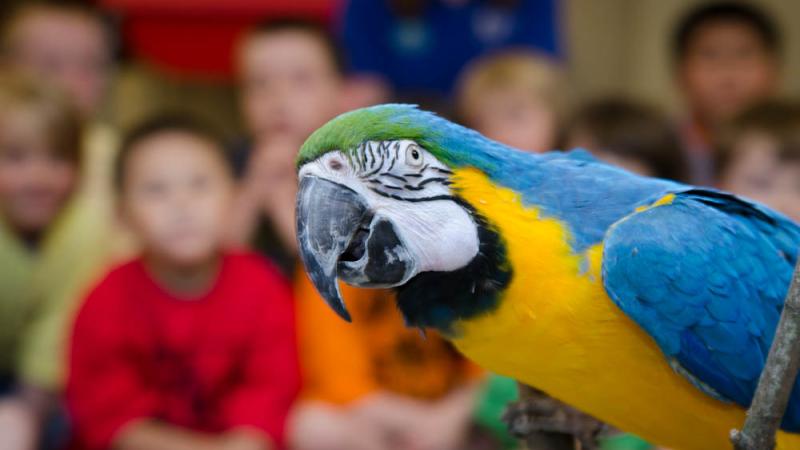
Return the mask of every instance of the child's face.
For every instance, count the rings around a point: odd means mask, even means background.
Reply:
[[[53,222],[66,203],[76,183],[78,169],[75,163],[57,155],[45,138],[35,112],[21,108],[11,113],[7,111],[0,113],[0,213],[5,221],[15,230],[22,235],[33,236],[40,234]]]
[[[19,66],[56,81],[73,97],[81,112],[88,116],[97,110],[104,96],[109,76],[110,54],[103,28],[92,19],[78,13],[43,9],[30,12],[23,16],[15,27],[12,39],[12,62]]]
[[[487,92],[476,105],[476,110],[472,117],[472,126],[479,132],[492,139],[518,149],[537,152],[549,151],[554,147],[557,131],[557,123],[556,114],[542,102],[530,97],[530,93],[514,89],[495,89]]]
[[[753,30],[746,25],[729,21],[720,21],[707,24],[697,31],[690,41],[684,59],[679,68],[679,80],[690,108],[701,118],[715,124],[728,119],[756,101],[769,95],[776,88],[778,77],[778,64],[773,55],[769,53]]]
[[[214,256],[220,247],[232,189],[231,176],[212,143],[187,133],[175,131],[156,134],[136,144],[126,163],[122,195],[122,211],[124,217],[138,237],[147,253],[167,263],[182,266],[201,264]]]
[[[733,149],[733,155],[728,167],[722,175],[721,179],[723,188],[737,194],[759,201],[788,215],[796,221],[800,222],[800,160],[786,161],[780,159],[774,140],[769,137],[759,133],[748,133],[743,136]]]
[[[259,140],[277,135],[288,136],[301,141],[339,112],[339,96],[340,80],[327,49],[316,37],[300,31],[282,31],[269,34],[253,36],[244,43],[240,51],[241,98],[244,115],[252,134]]]

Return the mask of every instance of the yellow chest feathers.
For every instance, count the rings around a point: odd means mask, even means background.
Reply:
[[[478,171],[469,169],[456,171],[454,186],[465,199],[496,228],[507,246],[507,256],[513,270],[513,278],[497,309],[487,314],[456,324],[453,342],[464,354],[489,370],[518,379],[622,429],[638,434],[658,444],[678,449],[703,449],[730,448],[727,432],[743,422],[743,408],[718,401],[704,394],[675,372],[653,340],[608,299],[601,280],[602,245],[594,246],[583,254],[575,254],[570,247],[568,229],[556,219],[542,217],[536,208],[525,207],[517,193],[494,184]],[[800,448],[786,443],[782,448]],[[796,442],[796,434],[788,438]]]

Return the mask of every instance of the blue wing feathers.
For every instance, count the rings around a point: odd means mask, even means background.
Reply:
[[[800,228],[786,218],[764,207],[718,191],[703,189],[689,189],[678,193],[672,203],[633,214],[613,225],[604,239],[603,274],[604,286],[614,302],[652,336],[669,359],[680,366],[682,372],[704,391],[710,389],[721,397],[747,407],[750,403],[776,328],[800,245]],[[782,426],[791,431],[800,431],[800,389],[795,386]]]

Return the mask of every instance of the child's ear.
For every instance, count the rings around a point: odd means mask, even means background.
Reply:
[[[340,97],[340,112],[343,112],[368,106],[385,103],[391,98],[391,89],[388,83],[380,77],[373,75],[356,75],[343,78]]]

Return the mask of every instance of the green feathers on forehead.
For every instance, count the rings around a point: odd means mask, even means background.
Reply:
[[[442,139],[447,132],[447,127],[458,127],[432,113],[417,109],[415,105],[395,104],[386,104],[354,110],[340,115],[319,128],[309,137],[301,148],[297,160],[298,167],[330,151],[339,150],[352,153],[358,146],[367,141],[376,141],[409,139],[415,141],[444,162],[449,160],[442,145]]]

